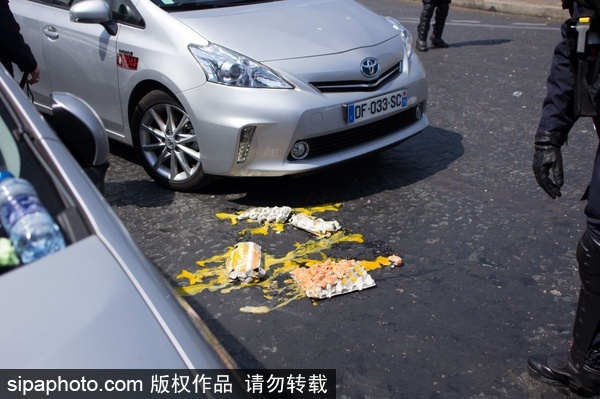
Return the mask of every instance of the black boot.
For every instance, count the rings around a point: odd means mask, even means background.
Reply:
[[[536,379],[551,385],[568,387],[571,391],[579,395],[589,397],[600,395],[600,369],[583,364],[580,368],[573,361],[571,352],[565,353],[556,353],[549,356],[533,355],[528,359],[527,364],[529,375]]]
[[[566,386],[579,395],[588,396],[600,395],[600,349],[595,347],[599,331],[600,317],[600,244],[586,231],[579,242],[577,250],[577,258],[582,285],[580,292],[573,332],[573,344],[569,352],[561,354],[554,354],[549,356],[533,355],[527,361],[528,372],[532,377],[547,383]]]
[[[529,357],[527,361],[527,367],[529,375],[534,378],[548,384],[558,386],[564,385],[568,385],[568,379],[564,378],[560,375],[553,372],[548,365],[548,360],[550,356],[536,354]]]
[[[449,10],[449,3],[443,3],[438,5],[435,15],[435,20],[432,33],[431,40],[433,46],[437,48],[446,48],[450,46],[442,39],[442,35]]]
[[[416,45],[416,49],[419,51],[423,52],[428,51],[428,48],[426,40],[418,39],[417,38]]]
[[[423,4],[423,8],[422,12],[420,16],[420,21],[417,28],[417,34],[416,49],[423,52],[428,50],[427,41],[427,35],[430,28],[430,22],[434,12],[435,6],[429,3]]]
[[[437,48],[447,48],[450,46],[440,37],[436,37],[432,36],[431,39],[432,45]]]

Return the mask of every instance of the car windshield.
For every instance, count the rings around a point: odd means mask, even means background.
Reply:
[[[181,11],[186,10],[209,9],[217,8],[238,6],[279,1],[282,0],[152,0],[154,4],[155,4],[166,11]]]

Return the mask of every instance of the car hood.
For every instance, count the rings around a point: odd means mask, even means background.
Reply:
[[[294,58],[317,56],[344,52],[357,48],[371,46],[387,40],[396,35],[397,31],[381,17],[354,1],[334,0],[320,0],[302,1],[286,0],[253,5],[198,11],[178,12],[171,15],[190,27],[207,40],[229,48],[259,61],[269,61]]]

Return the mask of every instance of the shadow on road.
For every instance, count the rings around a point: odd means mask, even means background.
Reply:
[[[418,135],[389,150],[370,155],[360,159],[301,176],[270,177],[262,178],[220,178],[201,190],[199,194],[223,196],[233,194],[243,194],[231,202],[239,205],[252,206],[279,206],[304,207],[333,202],[343,202],[410,185],[435,174],[444,169],[463,155],[464,151],[461,134],[430,126]],[[140,168],[139,179],[127,179],[120,181],[108,181],[106,185],[107,199],[112,206],[137,205],[141,207],[158,207],[167,205],[173,201],[175,193],[156,184]],[[132,150],[122,144],[111,142],[111,154],[126,161],[138,164]],[[112,162],[111,173],[120,175],[119,169],[129,166],[119,162]],[[122,174],[131,174],[124,170]]]
[[[509,43],[513,41],[509,39],[492,39],[490,40],[475,40],[455,43],[449,43],[451,48],[452,47],[459,47],[480,46],[486,46],[499,45]]]
[[[222,179],[203,189],[204,194],[224,195],[229,194],[246,194],[232,201],[238,205],[256,206],[280,206],[303,207],[335,202],[343,202],[410,185],[443,170],[463,155],[464,151],[461,134],[430,126],[420,134],[393,148],[344,165],[300,177]]]

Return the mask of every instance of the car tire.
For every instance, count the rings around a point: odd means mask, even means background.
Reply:
[[[147,94],[136,107],[132,119],[132,135],[134,150],[144,169],[154,180],[163,186],[178,191],[196,191],[210,182],[209,176],[204,173],[201,162],[201,152],[196,137],[195,131],[187,114],[181,105],[174,97],[160,90],[156,90]]]

